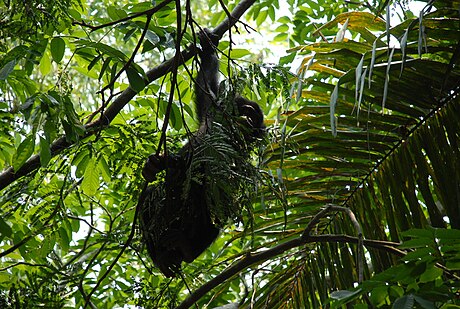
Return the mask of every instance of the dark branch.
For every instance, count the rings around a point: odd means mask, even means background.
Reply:
[[[309,236],[304,240],[300,237],[286,242],[276,246],[263,252],[252,254],[248,254],[235,264],[231,266],[220,274],[204,284],[186,298],[176,309],[183,309],[188,308],[192,305],[207,293],[223,282],[249,267],[279,255],[286,251],[309,243],[318,242],[328,242],[351,243],[359,244],[359,238],[345,235],[317,235],[315,236]],[[365,247],[375,248],[389,252],[398,256],[403,256],[407,253],[396,248],[400,244],[386,241],[366,240],[362,240]]]

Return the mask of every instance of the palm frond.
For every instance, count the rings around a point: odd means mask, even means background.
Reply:
[[[277,241],[286,241],[302,230],[319,208],[329,203],[341,205],[352,209],[362,227],[365,238],[399,242],[403,239],[402,232],[412,228],[460,228],[460,71],[458,54],[460,31],[458,16],[450,8],[423,16],[426,53],[419,57],[419,19],[415,18],[389,29],[391,37],[401,38],[400,46],[388,48],[382,43],[385,33],[378,36],[365,30],[368,13],[354,13],[352,17],[338,16],[337,20],[348,20],[351,33],[365,33],[360,42],[317,43],[297,48],[300,52],[314,52],[314,62],[303,60],[304,68],[317,73],[303,80],[304,86],[297,104],[301,107],[286,117],[286,127],[289,137],[285,143],[273,144],[267,164],[270,170],[281,170],[288,204],[287,214],[281,209],[275,210],[270,225],[263,227],[264,231],[279,231]],[[257,307],[284,308],[298,308],[297,303],[309,304],[312,308],[325,303],[331,290],[350,289],[357,280],[356,265],[356,246],[342,243],[326,242],[286,252],[280,259],[286,258],[287,269],[274,269],[267,285],[257,291],[252,301]],[[387,252],[368,248],[368,258],[364,266],[365,278],[384,270],[396,263],[398,257]],[[317,226],[316,234],[355,234],[352,223],[344,217],[330,215]],[[269,244],[261,242],[259,249]],[[323,27],[335,25],[333,21]],[[259,222],[254,228],[262,227]],[[305,59],[312,59],[310,53]]]

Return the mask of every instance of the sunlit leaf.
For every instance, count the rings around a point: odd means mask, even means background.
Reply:
[[[47,139],[45,138],[40,137],[40,162],[42,166],[46,166],[49,162],[51,158],[51,152],[49,143]]]
[[[29,136],[22,141],[18,147],[15,154],[13,158],[13,166],[15,171],[18,171],[19,169],[30,157],[33,154],[35,147],[34,139],[30,136]]]
[[[99,169],[97,163],[95,159],[91,158],[88,162],[83,176],[83,180],[81,185],[84,193],[90,196],[93,196],[97,191],[99,187]]]

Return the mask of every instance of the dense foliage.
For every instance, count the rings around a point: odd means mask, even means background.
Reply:
[[[13,0],[0,3],[0,307],[24,308],[108,308],[130,306],[161,308],[214,307],[229,304],[258,308],[307,308],[332,307],[459,308],[460,271],[460,17],[458,1],[398,2],[350,2],[298,0],[184,1],[23,1]],[[224,36],[219,45],[222,72],[227,84],[261,105],[267,118],[269,136],[253,159],[258,171],[240,193],[253,206],[238,214],[240,218],[225,225],[217,241],[194,262],[183,266],[182,278],[166,279],[151,263],[138,233],[137,200],[144,184],[140,173],[145,159],[151,153],[178,150],[197,127],[193,105],[193,80],[197,70],[195,42],[200,27],[207,27]],[[226,171],[220,164],[236,161],[229,152],[230,160],[212,162],[215,173]],[[270,52],[279,48],[289,50],[282,56]],[[215,139],[213,147],[226,146]],[[277,66],[269,63],[276,56]]]

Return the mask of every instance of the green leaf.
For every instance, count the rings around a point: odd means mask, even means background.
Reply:
[[[76,10],[72,8],[71,7],[68,11],[69,15],[73,18],[78,21],[81,21],[82,20],[82,16],[81,16],[80,12],[79,12]]]
[[[413,308],[414,302],[414,296],[412,295],[406,295],[400,298],[395,301],[392,307],[394,309],[409,309]]]
[[[415,296],[414,294],[414,298],[417,303],[424,309],[433,309],[438,308],[433,302],[425,299],[419,296]]]
[[[423,238],[433,239],[434,235],[433,233],[433,229],[416,229],[415,228],[402,232],[401,233],[402,236],[410,237],[414,237]]]
[[[50,44],[51,52],[52,57],[55,62],[58,63],[61,61],[64,55],[65,51],[65,43],[63,39],[59,37],[56,37],[52,39]]]
[[[232,48],[230,57],[233,59],[238,59],[251,54],[249,50],[245,49],[235,48],[237,49],[233,49]]]
[[[45,167],[49,162],[51,158],[51,152],[50,145],[47,139],[40,137],[40,162],[42,167]]]
[[[338,290],[340,291],[335,291],[331,293],[331,298],[335,300],[342,300],[349,299],[361,293],[361,290],[352,291],[344,290]]]
[[[111,181],[111,174],[109,166],[103,155],[102,154],[99,158],[98,163],[99,161],[99,167],[101,172],[102,178],[103,176],[104,181],[109,182]]]
[[[283,32],[281,33],[288,32],[289,30],[289,26],[287,24],[283,24],[279,26],[274,30],[277,32]]]
[[[18,171],[23,165],[31,156],[33,153],[35,148],[35,144],[34,140],[32,136],[29,136],[21,142],[21,143],[18,147],[15,155],[13,158],[13,165],[14,171]]]
[[[369,299],[374,305],[378,306],[384,303],[386,298],[388,297],[388,286],[380,286],[375,288],[371,291]]]
[[[90,156],[88,151],[81,151],[77,156],[74,161],[74,165],[75,163],[77,167],[76,170],[76,177],[83,177],[85,171],[89,161],[90,161]]]
[[[121,51],[109,45],[99,42],[94,42],[86,40],[80,40],[76,42],[77,44],[82,46],[83,47],[90,47],[98,50],[109,56],[111,56],[120,60],[121,61],[127,61],[129,58]],[[93,53],[90,54],[85,56],[93,59],[95,55],[94,50],[89,50]],[[79,53],[85,51],[85,49],[79,49]]]
[[[448,239],[452,239],[456,240],[460,239],[460,230],[454,229],[435,229],[435,235],[440,238],[440,242],[447,241]]]
[[[428,265],[426,270],[425,271],[420,277],[420,282],[424,282],[422,283],[434,281],[435,279],[439,278],[443,275],[443,271],[439,268],[434,266],[435,265]]]
[[[446,262],[446,267],[449,269],[454,270],[458,270],[456,271],[460,270],[460,259],[456,259],[458,260],[450,260]]]
[[[280,33],[276,35],[274,39],[275,42],[282,42],[287,40],[288,38],[288,33]]]
[[[36,251],[40,256],[40,257],[44,258],[50,253],[51,253],[54,248],[56,241],[55,233],[48,237],[50,238],[45,239],[41,244],[40,249]]]
[[[260,26],[266,19],[268,14],[268,10],[263,10],[261,11],[260,11],[256,18],[256,22],[257,26]]]
[[[94,196],[96,193],[99,187],[99,169],[97,163],[95,159],[91,158],[88,163],[84,174],[83,179],[81,186],[84,193],[90,196]]]
[[[41,61],[40,62],[39,68],[42,75],[47,75],[51,70],[51,62],[49,56],[45,53],[42,57]]]
[[[0,217],[0,235],[1,235],[0,239],[2,239],[4,237],[11,237],[12,233],[12,230],[10,226]]]
[[[126,72],[128,77],[129,83],[131,87],[134,91],[139,92],[143,90],[145,86],[145,82],[144,80],[135,69],[131,68],[127,68]]]
[[[104,74],[106,71],[112,59],[111,57],[107,57],[109,58],[105,59],[101,69],[99,75],[98,79],[101,80],[104,75]]]
[[[13,71],[16,64],[16,60],[11,60],[0,69],[0,81],[5,80],[12,71]]]
[[[97,64],[102,57],[100,54],[99,56],[95,57],[90,63],[87,68],[88,71],[91,71],[93,67]]]
[[[118,7],[110,6],[107,8],[107,12],[110,18],[115,21],[126,17],[128,16],[126,12]]]
[[[70,239],[68,233],[71,233],[71,231],[67,231],[62,225],[59,229],[59,244],[64,254],[66,254],[69,250]]]
[[[284,17],[280,17],[278,20],[278,23],[289,24],[291,23],[291,21],[290,17],[286,16],[282,16]]]

